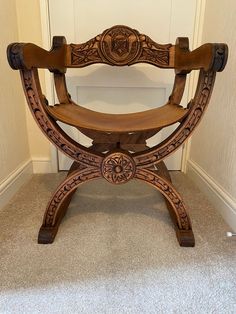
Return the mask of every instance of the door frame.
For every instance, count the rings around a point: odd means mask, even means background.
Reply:
[[[205,10],[206,0],[198,0],[195,15],[194,27],[193,36],[193,49],[199,47],[202,43],[202,36],[204,20]],[[185,142],[183,148],[181,166],[181,171],[185,173],[187,172],[187,163],[190,155],[191,143],[191,138]],[[198,75],[196,72],[190,77],[188,87],[188,101],[189,101],[193,98],[196,88],[198,79]]]
[[[51,32],[50,28],[49,9],[49,0],[40,0],[39,4],[40,4],[41,27],[42,37],[42,43],[44,48],[48,50],[52,49],[51,48]],[[52,76],[50,72],[45,70],[44,74],[45,80],[45,89],[49,103],[55,103],[54,85]],[[50,142],[51,172],[56,174],[59,170],[58,165],[58,152],[56,147],[51,143]]]
[[[42,33],[42,42],[45,49],[51,49],[51,35],[49,15],[49,0],[40,0],[41,29]],[[205,8],[206,0],[197,0],[197,6],[195,16],[194,28],[193,35],[193,48],[197,47],[201,44],[203,27],[204,20]],[[49,71],[45,71],[45,87],[49,103],[55,103],[54,87],[52,77]],[[187,162],[189,158],[191,145],[191,138],[184,145],[182,150],[181,167],[181,171],[186,173]],[[57,173],[59,170],[58,153],[56,147],[50,143],[51,160],[51,164],[52,172]],[[188,92],[188,101],[193,97],[197,82],[197,73],[189,79]]]

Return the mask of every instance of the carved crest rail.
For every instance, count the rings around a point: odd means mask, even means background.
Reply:
[[[171,44],[161,45],[155,42],[147,36],[140,33],[136,30],[126,26],[118,25],[104,31],[101,35],[99,35],[85,43],[81,44],[70,44],[71,52],[71,66],[82,67],[96,63],[104,63],[118,66],[129,65],[140,62],[146,62],[161,67],[168,67],[170,64],[170,53],[172,46]]]

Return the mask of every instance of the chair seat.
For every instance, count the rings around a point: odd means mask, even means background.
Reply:
[[[96,112],[72,103],[68,104],[63,104],[52,106],[47,106],[48,113],[55,119],[78,128],[86,129],[104,132],[119,133],[145,131],[160,129],[182,120],[189,110],[173,104],[167,104],[161,107],[145,111],[126,114],[111,114]]]

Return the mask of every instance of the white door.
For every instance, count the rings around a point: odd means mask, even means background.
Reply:
[[[82,43],[92,38],[111,26],[119,24],[130,26],[147,35],[159,43],[175,43],[176,37],[189,37],[191,47],[194,29],[194,23],[197,0],[128,0],[49,0],[49,11],[51,36],[64,35],[69,43]],[[125,113],[146,110],[160,106],[166,102],[173,86],[174,70],[162,70],[146,64],[140,64],[129,67],[110,67],[102,64],[79,69],[71,69],[67,71],[67,86],[73,100],[83,106],[96,111],[112,113]],[[168,158],[167,165],[170,170],[181,170],[182,148]],[[73,127],[62,125],[65,130],[76,140],[88,147],[91,143],[89,139],[82,135]],[[166,137],[175,126],[171,126],[149,140],[148,144],[152,146]],[[59,170],[68,170],[72,161],[59,152]],[[185,94],[181,105],[185,105],[187,101]]]

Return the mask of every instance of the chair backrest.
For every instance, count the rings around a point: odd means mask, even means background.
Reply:
[[[174,68],[177,73],[185,74],[195,69],[203,69],[207,71],[211,69],[218,71],[223,70],[225,63],[225,58],[221,58],[221,44],[205,44],[191,52],[189,51],[188,38],[177,38],[176,45],[168,44],[162,45],[157,43],[147,36],[138,32],[138,31],[129,27],[121,25],[117,25],[110,28],[86,42],[81,44],[66,44],[66,38],[59,36],[53,37],[53,45],[51,50],[47,51],[31,43],[23,44],[19,43],[11,44],[8,48],[8,59],[11,66],[16,69],[46,68],[55,73],[64,73],[67,68],[78,68],[97,63],[102,63],[114,66],[121,66],[130,65],[141,62],[148,63],[161,68]],[[222,43],[222,50],[226,49],[224,48]]]

